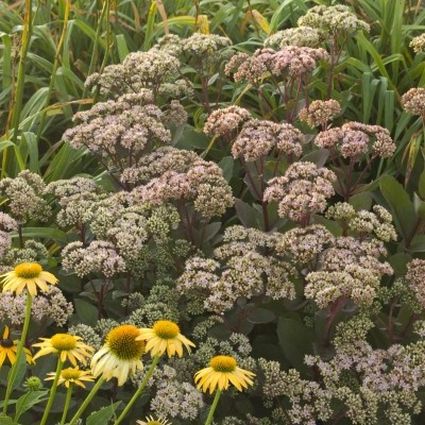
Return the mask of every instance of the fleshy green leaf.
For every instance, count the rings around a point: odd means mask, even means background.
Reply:
[[[87,418],[86,425],[100,425],[98,424],[106,425],[112,418],[117,408],[121,403],[121,401],[118,401],[118,402],[94,412]]]

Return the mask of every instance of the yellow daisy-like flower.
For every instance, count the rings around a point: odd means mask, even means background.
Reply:
[[[156,419],[155,419],[151,416],[147,417],[146,417],[145,421],[142,421],[140,420],[136,422],[139,425],[171,425],[171,422],[165,419],[160,418]]]
[[[68,359],[75,368],[77,365],[77,361],[83,364],[87,364],[87,359],[92,356],[94,349],[82,342],[81,337],[63,333],[59,333],[49,338],[40,338],[42,342],[33,344],[34,348],[38,346],[39,350],[34,357],[34,360],[42,356],[50,354],[58,354],[58,355],[63,363]]]
[[[94,376],[89,372],[91,371],[86,371],[82,370],[77,367],[67,368],[62,370],[58,381],[58,385],[64,385],[67,389],[72,385],[77,385],[83,388],[85,388],[84,382],[94,382]],[[56,376],[56,372],[52,372],[47,374],[48,377],[45,379],[46,381],[50,380],[54,380]]]
[[[203,393],[208,391],[211,395],[217,388],[220,390],[226,390],[229,388],[229,384],[233,384],[239,391],[248,388],[249,385],[253,385],[252,379],[255,375],[254,373],[240,368],[237,366],[237,362],[233,357],[229,356],[220,355],[212,358],[210,362],[210,366],[199,371],[195,375],[195,381],[197,384],[198,389],[202,389]]]
[[[91,362],[92,373],[96,377],[101,376],[108,381],[114,377],[118,379],[118,385],[121,386],[126,382],[129,376],[139,370],[143,369],[143,365],[141,358],[145,351],[145,343],[137,339],[141,334],[140,329],[133,325],[119,325],[112,329],[106,337],[105,344],[94,356]]]
[[[12,340],[10,337],[10,329],[6,326],[4,329],[2,337],[0,339],[0,369],[7,358],[11,366],[16,362],[17,349],[17,345],[16,341]],[[33,363],[31,352],[25,348],[25,354],[27,363]]]
[[[13,292],[17,294],[21,294],[26,289],[31,296],[36,296],[38,287],[42,291],[47,291],[49,285],[53,285],[57,284],[58,280],[54,275],[48,272],[44,271],[41,265],[37,263],[22,263],[18,265],[11,271],[2,275],[3,281],[3,292]]]
[[[152,328],[144,328],[140,329],[141,335],[137,338],[146,341],[146,352],[150,352],[152,357],[160,356],[167,352],[169,358],[177,354],[181,358],[183,354],[183,347],[185,347],[189,353],[191,351],[191,347],[195,347],[195,344],[181,334],[179,326],[174,322],[166,320],[162,320],[155,322]]]

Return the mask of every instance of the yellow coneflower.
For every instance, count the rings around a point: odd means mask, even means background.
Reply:
[[[171,422],[165,419],[161,418],[154,419],[152,416],[148,416],[150,417],[146,417],[145,421],[142,421],[140,420],[136,422],[139,425],[171,425]]]
[[[145,343],[136,339],[140,335],[140,331],[136,326],[125,324],[113,328],[107,335],[103,346],[93,357],[91,364],[91,369],[94,376],[99,378],[82,404],[69,423],[69,425],[75,425],[105,380],[109,380],[115,377],[119,386],[124,385],[130,375],[143,368],[143,364],[141,358],[145,351]]]
[[[82,388],[86,388],[85,382],[93,382],[94,378],[90,372],[82,370],[77,367],[72,367],[70,368],[62,369],[59,374],[58,371],[47,374],[46,381],[52,380],[53,384],[50,393],[55,392],[58,385],[63,385],[67,388],[64,407],[60,423],[60,425],[65,425],[72,397],[73,387],[77,385]],[[54,398],[48,398],[52,400],[45,410],[50,409]],[[47,422],[48,414],[45,417],[44,421]]]
[[[84,382],[94,382],[94,376],[89,372],[91,371],[86,371],[82,370],[77,367],[72,367],[68,368],[62,370],[59,377],[58,381],[58,385],[63,385],[67,388],[73,385],[77,385],[83,388],[85,388]],[[52,372],[47,374],[48,377],[44,380],[54,380],[56,376],[56,372]]]
[[[220,391],[228,389],[230,384],[232,384],[240,391],[249,387],[249,385],[253,385],[252,378],[256,375],[249,371],[242,369],[237,366],[237,361],[231,356],[218,355],[212,358],[210,362],[210,366],[201,370],[195,374],[195,381],[197,384],[198,388],[205,392],[209,389],[209,393],[211,394],[218,388]]]
[[[16,341],[12,340],[10,337],[10,330],[7,325],[4,329],[2,337],[0,339],[0,369],[7,358],[10,364],[10,365],[14,365],[16,361],[17,357],[17,345]],[[32,357],[30,352],[28,349],[24,349],[27,363],[32,363]]]
[[[64,363],[67,359],[75,367],[78,361],[83,364],[86,364],[88,358],[92,356],[94,349],[82,342],[80,337],[63,333],[59,333],[49,338],[39,338],[43,341],[32,345],[37,348],[38,346],[39,350],[33,358],[35,360],[42,356],[50,354],[58,354],[61,362]]]
[[[34,360],[42,356],[52,354],[57,354],[58,358],[56,371],[54,375],[52,386],[49,393],[47,404],[40,422],[40,425],[46,425],[56,394],[57,387],[60,381],[63,364],[68,360],[76,368],[78,360],[81,364],[86,364],[88,358],[92,356],[94,349],[82,342],[80,337],[63,333],[59,333],[49,338],[41,338],[42,342],[33,344],[34,348],[38,346],[39,350],[34,357]]]
[[[230,384],[232,384],[240,391],[249,387],[249,385],[253,385],[253,381],[252,378],[256,375],[252,372],[239,368],[236,359],[231,356],[221,355],[213,357],[210,361],[210,366],[201,370],[195,374],[195,381],[197,384],[198,389],[202,389],[203,393],[208,391],[211,395],[215,390],[216,393],[207,418],[205,425],[212,425],[214,414],[218,404],[222,391],[228,389]]]
[[[146,328],[138,329],[139,335],[135,340],[146,342],[145,351],[150,353],[152,358],[152,362],[139,387],[134,394],[113,425],[119,425],[124,419],[136,401],[141,395],[154,371],[162,355],[166,352],[170,358],[177,353],[180,358],[183,354],[183,345],[189,351],[194,344],[182,335],[181,335],[179,326],[174,322],[166,320],[161,320],[154,323],[153,328]]]
[[[143,368],[143,364],[141,358],[145,351],[145,343],[137,339],[141,333],[139,329],[133,325],[121,325],[112,329],[108,334],[104,345],[94,356],[91,363],[92,372],[95,377],[102,376],[105,380],[109,380],[115,377],[118,381],[118,385],[121,386],[127,381],[128,376]]]
[[[53,285],[57,284],[58,280],[54,275],[48,272],[44,271],[41,265],[37,263],[20,263],[13,270],[0,276],[3,280],[3,292],[13,292],[17,294],[21,294],[26,289],[33,298],[37,293],[38,288],[42,291],[47,291],[49,285]]]
[[[156,322],[155,322],[152,328],[144,328],[140,329],[140,336],[137,338],[146,341],[146,352],[150,352],[152,357],[161,356],[166,352],[169,358],[177,354],[181,358],[183,354],[183,346],[190,352],[191,348],[196,346],[192,342],[181,334],[179,326],[174,322],[166,320],[161,320]]]
[[[49,285],[55,285],[58,281],[56,277],[52,274],[43,270],[42,266],[38,263],[26,262],[18,265],[11,271],[0,276],[2,288],[2,292],[11,292],[17,294],[26,293],[26,297],[24,321],[22,329],[21,336],[16,352],[16,357],[19,358],[25,352],[25,342],[27,337],[31,319],[31,311],[33,298],[37,293],[38,288],[43,291],[47,290]],[[12,366],[10,373],[8,377],[6,389],[3,402],[3,413],[7,415],[7,411],[9,404],[9,400],[14,387],[18,372],[17,361]]]

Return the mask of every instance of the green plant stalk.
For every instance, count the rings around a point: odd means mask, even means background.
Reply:
[[[101,13],[98,20],[97,25],[94,42],[93,43],[93,48],[91,56],[87,76],[92,75],[97,56],[97,49],[100,33],[102,28],[102,24],[106,13],[109,6],[109,1],[104,1],[102,8]],[[87,89],[85,85],[81,96],[84,100],[87,95]],[[81,108],[82,104],[80,104],[79,111]]]
[[[200,4],[199,0],[193,0],[193,1],[195,8],[195,27],[197,27],[198,23],[198,21],[200,13]]]
[[[20,52],[20,56],[14,101],[12,107],[12,113],[11,124],[13,129],[12,142],[16,145],[18,134],[24,87],[25,79],[25,68],[28,49],[31,38],[33,25],[32,16],[32,0],[25,0],[25,10],[24,23],[22,37],[22,42]],[[3,153],[2,158],[2,166],[1,177],[6,176],[6,170],[8,154],[8,148],[6,148]],[[14,152],[18,152],[16,148]]]
[[[101,386],[104,382],[105,381],[103,377],[100,377],[89,393],[84,401],[80,407],[70,421],[68,425],[75,425],[80,417],[84,412],[93,398],[96,394]]]
[[[64,408],[62,416],[60,423],[60,425],[64,425],[66,422],[66,420],[69,409],[72,396],[72,391],[73,387],[72,384],[68,387],[65,400]]]
[[[134,404],[143,392],[157,365],[160,359],[160,356],[155,356],[141,384],[132,397],[117,419],[114,423],[114,425],[119,425],[127,415]]]
[[[16,357],[16,361],[12,366],[8,380],[5,396],[3,403],[3,413],[7,415],[8,403],[13,389],[17,374],[19,361],[21,356],[26,354],[24,352],[24,347],[25,343],[28,333],[31,320],[31,310],[33,298],[28,292],[27,294],[24,322],[20,340],[17,347]]]
[[[106,28],[106,44],[104,57],[101,66],[100,71],[104,71],[103,70],[106,65],[109,58],[111,39],[111,29],[110,20],[111,0],[106,0],[106,11],[104,19],[105,20],[104,24]]]
[[[217,389],[213,402],[210,408],[208,416],[206,420],[205,425],[211,425],[213,421],[215,411],[217,407],[221,394],[221,390],[219,389]]]
[[[99,72],[103,72],[109,58],[111,45],[111,31],[110,16],[111,4],[111,0],[106,0],[106,7],[105,20],[104,24],[106,28],[106,43],[104,56],[101,64]],[[100,87],[97,87],[94,94],[93,99],[94,99],[94,103],[97,102]],[[84,95],[83,98],[85,97]]]
[[[50,81],[46,98],[43,105],[42,112],[38,128],[36,141],[38,145],[40,138],[42,133],[46,118],[47,114],[47,108],[51,99],[55,84],[56,77],[56,73],[58,68],[63,45],[68,25],[70,11],[71,5],[71,0],[64,0],[65,6],[63,21],[63,26],[60,38],[56,49],[54,63],[52,69]]]
[[[45,409],[41,420],[40,425],[45,425],[46,423],[52,407],[56,394],[58,383],[60,376],[64,363],[60,358],[60,353],[59,353],[56,370],[55,377],[52,384],[49,394],[49,398]]]
[[[151,43],[154,31],[155,20],[157,11],[157,4],[156,0],[152,0],[149,8],[146,25],[145,37],[143,45],[143,50],[147,50],[151,47]]]

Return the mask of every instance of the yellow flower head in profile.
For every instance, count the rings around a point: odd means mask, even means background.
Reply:
[[[5,326],[2,337],[0,339],[0,369],[7,358],[10,364],[11,366],[16,362],[17,346],[16,342],[10,338],[10,332],[9,327]],[[33,363],[32,357],[30,351],[25,348],[25,354],[27,363]]]
[[[34,348],[38,346],[39,350],[34,357],[34,360],[42,356],[52,354],[58,354],[58,355],[63,363],[68,359],[75,368],[77,365],[77,361],[83,364],[87,364],[87,359],[92,356],[94,349],[82,342],[80,337],[63,333],[59,333],[49,338],[40,338],[42,342],[33,344]]]
[[[137,338],[146,341],[146,352],[150,352],[152,357],[160,356],[167,352],[168,357],[173,357],[176,353],[181,358],[183,354],[183,346],[190,352],[191,348],[196,346],[193,343],[181,334],[179,326],[174,322],[166,320],[161,320],[156,322],[155,322],[152,328],[144,328],[140,329],[141,335]]]
[[[77,367],[70,367],[62,370],[59,376],[58,385],[65,385],[66,388],[68,388],[72,385],[77,385],[82,388],[86,388],[85,382],[94,382],[94,377],[89,371],[83,370]],[[53,381],[56,376],[56,372],[51,372],[46,375],[49,377],[44,380],[46,381]]]
[[[147,417],[146,417],[145,421],[142,421],[140,420],[136,422],[139,425],[171,425],[171,421],[170,423],[168,420],[160,418],[156,419],[155,419],[151,416]]]
[[[252,378],[256,375],[249,371],[242,369],[237,366],[237,361],[231,356],[218,355],[212,358],[210,362],[210,366],[201,370],[195,374],[195,381],[197,384],[198,389],[202,389],[203,393],[209,391],[210,395],[218,388],[220,391],[229,389],[229,384],[233,384],[239,391],[248,388],[249,385],[253,385]]]
[[[54,275],[48,272],[44,271],[41,265],[37,263],[20,263],[11,271],[2,275],[3,281],[3,292],[13,292],[19,295],[26,289],[30,295],[34,297],[37,293],[38,288],[42,291],[47,291],[49,285],[53,285],[57,284],[58,280]]]
[[[105,344],[93,357],[91,364],[92,373],[96,377],[101,376],[108,381],[114,377],[118,379],[118,385],[121,386],[126,382],[129,376],[139,370],[143,369],[143,365],[141,358],[145,351],[145,343],[137,339],[140,335],[140,330],[134,325],[125,324],[116,327],[111,330],[106,337]]]

